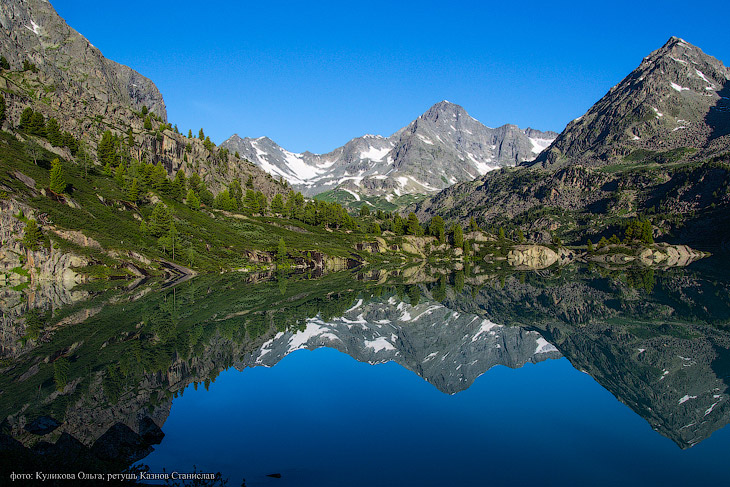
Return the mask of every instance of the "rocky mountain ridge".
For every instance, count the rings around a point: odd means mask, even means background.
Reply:
[[[269,173],[287,180],[296,189],[309,196],[339,187],[355,194],[387,196],[415,193],[432,193],[457,182],[471,180],[496,168],[515,165],[532,159],[558,135],[553,132],[542,132],[530,128],[523,130],[514,125],[504,125],[495,129],[487,127],[472,117],[460,106],[445,100],[436,104],[408,125],[390,136],[368,135],[350,140],[347,144],[326,154],[294,153],[287,151],[268,138],[242,138],[235,134],[220,145],[232,152],[237,152]]]
[[[554,142],[532,162],[491,172],[476,180],[455,185],[408,209],[424,221],[435,215],[467,224],[473,216],[480,225],[516,232],[520,230],[532,241],[549,242],[557,236],[564,241],[579,244],[620,233],[629,218],[649,218],[654,228],[654,237],[677,243],[712,245],[730,242],[728,209],[730,205],[730,130],[729,71],[722,63],[681,39],[673,38],[646,58],[636,70],[610,91],[583,116],[570,123]]]
[[[662,47],[643,59],[640,65],[589,109],[587,113],[571,122],[546,151],[538,156],[533,163],[545,166],[566,163],[594,164],[608,161],[617,156],[626,156],[637,150],[663,151],[685,147],[700,149],[696,157],[708,157],[728,148],[729,143],[726,137],[730,132],[730,70],[718,60],[706,54],[699,48],[677,37],[672,37]]]
[[[73,154],[66,148],[52,146],[40,138],[36,142],[68,161],[85,157],[95,161],[97,147],[104,131],[109,130],[122,141],[118,150],[122,158],[162,165],[171,176],[181,169],[188,177],[197,172],[212,191],[217,192],[235,180],[246,182],[251,176],[256,187],[270,198],[277,193],[285,193],[289,190],[253,164],[248,164],[203,139],[183,136],[168,120],[163,96],[152,81],[130,68],[108,59],[82,35],[70,27],[45,0],[11,0],[0,4],[0,52],[9,62],[10,69],[0,70],[0,92],[6,100],[6,119],[2,126],[5,131],[16,131],[22,113],[27,107],[43,115],[45,119],[55,118],[61,131],[67,131],[80,141],[79,154]]]
[[[106,111],[113,105],[128,106],[139,112],[144,105],[166,121],[166,108],[161,94],[152,81],[128,67],[105,58],[99,50],[80,34],[66,24],[46,0],[7,0],[0,5],[0,24],[4,35],[0,35],[0,50],[9,62],[12,69],[20,69],[25,61],[33,63],[69,95],[68,99],[74,106],[81,105],[88,116],[93,117]]]

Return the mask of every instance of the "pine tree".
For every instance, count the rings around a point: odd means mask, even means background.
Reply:
[[[33,115],[33,111],[29,106],[22,111],[19,124],[19,128],[28,132],[30,125]]]
[[[285,242],[283,238],[284,237],[281,237],[278,244],[277,249],[277,259],[278,263],[282,264],[286,262],[287,258],[287,250]]]
[[[459,248],[463,246],[463,229],[459,224],[452,225],[451,233],[454,247]]]
[[[172,191],[174,199],[180,199],[184,195],[187,188],[187,182],[185,174],[182,170],[178,170],[173,181],[172,186]]]
[[[422,231],[420,224],[417,217],[416,217],[415,213],[411,212],[408,216],[407,223],[407,230],[406,230],[409,235],[421,235]]]
[[[8,61],[5,57],[6,56],[0,56],[0,69],[7,70],[11,69],[10,68],[10,65]]]
[[[518,228],[517,233],[517,238],[519,243],[521,244],[525,243],[526,239],[522,230]]]
[[[143,125],[145,130],[152,130],[152,125],[151,120],[149,116],[145,116]]]
[[[257,190],[256,195],[256,196],[258,211],[262,216],[265,216],[268,204],[266,196],[261,192]]]
[[[595,251],[594,246],[591,240],[589,239],[587,243],[587,251],[588,253],[592,253]]]
[[[41,136],[45,136],[46,133],[45,128],[45,119],[42,113],[38,112],[34,112],[31,118],[29,126],[29,132],[35,135]]]
[[[52,161],[52,166],[50,172],[50,183],[49,187],[51,191],[57,194],[62,194],[66,189],[67,184],[65,178],[60,160],[57,158]]]
[[[104,165],[114,165],[117,161],[117,143],[116,137],[113,136],[110,130],[106,130],[102,135],[102,137],[97,147],[97,155],[100,163]]]
[[[429,224],[429,232],[432,236],[436,236],[440,244],[443,244],[445,241],[445,226],[442,217],[435,215]]]
[[[255,192],[251,189],[248,189],[243,199],[243,205],[247,208],[253,213],[258,213],[258,203]]]
[[[168,231],[171,221],[169,210],[165,204],[159,201],[154,208],[150,217],[147,227],[150,234],[157,237],[161,237],[164,233]]]
[[[470,218],[469,227],[469,231],[471,232],[478,231],[478,226],[473,216],[471,217]]]
[[[1,123],[5,120],[6,116],[6,104],[4,96],[0,95],[0,123]]]
[[[115,172],[114,177],[119,187],[124,187],[126,171],[124,166],[125,165],[121,164],[116,168]]]
[[[284,209],[284,205],[282,195],[277,193],[274,197],[271,203],[271,211],[276,214],[280,214],[282,213]]]
[[[231,197],[236,201],[237,207],[242,208],[242,200],[243,194],[242,189],[240,183],[238,179],[234,179],[229,185],[229,192]]]
[[[197,193],[201,192],[201,187],[202,181],[200,177],[197,173],[193,173],[188,180],[188,184],[187,185],[189,189],[191,189]]]
[[[201,140],[205,140],[205,136],[204,133],[203,128],[200,128],[198,138]]]
[[[200,200],[193,190],[194,189],[189,189],[186,198],[186,204],[191,208],[195,210],[199,209],[200,207]]]
[[[63,135],[61,131],[58,123],[55,118],[49,118],[46,124],[46,134],[49,141],[53,146],[58,147],[63,146]]]
[[[137,178],[134,178],[127,188],[126,193],[127,197],[131,203],[135,203],[139,200],[139,184]]]
[[[42,234],[40,229],[34,219],[29,219],[26,225],[24,230],[23,245],[31,250],[38,250],[40,247],[40,243],[42,238]]]
[[[188,136],[186,136],[190,139],[192,139],[193,138],[192,131],[193,130],[189,129]]]

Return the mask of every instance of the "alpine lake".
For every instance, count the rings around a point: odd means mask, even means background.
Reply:
[[[584,486],[711,486],[728,484],[730,470],[730,257],[717,254],[682,268],[610,268],[586,265],[536,271],[481,272],[477,265],[454,271],[418,265],[400,269],[354,269],[322,276],[235,273],[197,277],[183,282],[139,281],[98,282],[67,289],[50,284],[24,288],[0,288],[2,337],[0,360],[0,442],[3,485],[13,473],[76,474],[76,483],[57,479],[56,485],[76,485],[83,474],[126,473],[146,484],[282,486]],[[215,480],[170,478],[171,473],[221,473]]]

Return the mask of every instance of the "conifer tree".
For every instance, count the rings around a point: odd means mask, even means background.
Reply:
[[[49,141],[53,146],[58,147],[63,146],[63,135],[60,130],[59,124],[55,118],[49,118],[46,124],[46,135]]]
[[[26,107],[21,114],[19,125],[19,128],[28,132],[30,125],[33,115],[33,111],[30,107]]]
[[[463,232],[462,228],[458,223],[452,226],[451,233],[454,247],[459,248],[463,246]]]
[[[280,214],[284,211],[284,206],[283,199],[281,194],[277,193],[272,200],[271,205],[271,211],[276,214]]]
[[[478,231],[478,226],[473,216],[471,217],[470,218],[469,227],[469,231],[471,232]]]
[[[119,187],[124,187],[125,179],[126,172],[125,167],[122,163],[116,168],[115,172],[114,177]]]
[[[1,123],[5,120],[6,116],[6,104],[4,96],[0,95],[0,123]]]
[[[193,190],[193,188],[189,189],[186,198],[186,204],[191,208],[195,210],[199,209],[200,207],[200,200]]]
[[[407,221],[407,233],[410,235],[414,235],[418,236],[422,233],[422,229],[419,222],[417,217],[416,217],[415,213],[411,212],[408,216]]]
[[[114,165],[117,161],[117,143],[116,137],[113,136],[110,130],[106,130],[102,135],[102,137],[97,147],[97,155],[100,162],[104,165]]]
[[[57,158],[52,161],[52,166],[50,172],[50,182],[49,187],[51,191],[57,194],[62,194],[66,189],[67,184],[65,178],[60,160]]]
[[[45,128],[45,119],[42,113],[38,112],[33,112],[30,122],[29,127],[29,132],[35,135],[41,136],[45,136],[46,133]]]
[[[174,180],[172,184],[172,192],[174,198],[179,199],[184,195],[187,188],[187,182],[185,174],[182,170],[178,170],[175,176]]]
[[[443,244],[445,240],[445,228],[443,219],[439,215],[434,216],[429,224],[429,233],[433,236],[437,237],[439,243]]]
[[[285,242],[283,237],[281,237],[278,244],[277,249],[277,259],[278,263],[282,264],[286,262],[287,258],[287,250]]]
[[[128,186],[126,192],[127,197],[131,203],[135,203],[139,200],[139,184],[137,178],[134,178]]]
[[[150,217],[147,227],[150,234],[157,237],[161,237],[164,233],[168,231],[171,221],[169,210],[165,204],[159,201],[154,208]]]
[[[258,212],[263,216],[265,216],[268,204],[266,196],[261,192],[257,191],[255,197],[256,195],[256,200]]]
[[[25,227],[24,232],[23,243],[28,249],[33,250],[37,250],[40,248],[40,244],[42,237],[42,233],[35,220],[33,219],[29,219]]]

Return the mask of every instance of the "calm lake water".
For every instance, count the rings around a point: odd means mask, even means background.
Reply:
[[[221,472],[231,485],[263,486],[610,485],[724,485],[730,477],[730,395],[730,284],[726,259],[714,258],[679,270],[573,268],[541,273],[488,274],[477,268],[448,273],[434,269],[340,273],[309,281],[303,276],[206,276],[169,288],[152,283],[108,289],[41,289],[4,293],[0,394],[2,469],[54,471],[80,467],[121,471],[132,464],[148,466],[150,472]]]

